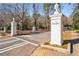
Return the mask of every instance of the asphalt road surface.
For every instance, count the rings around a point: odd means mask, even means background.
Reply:
[[[12,38],[8,40],[0,40],[0,56],[31,56],[37,54],[39,55],[41,53],[43,53],[44,57],[46,55],[50,56],[51,54],[51,56],[56,55],[57,56],[58,55],[62,55],[60,56],[64,55],[65,55],[65,54],[52,50],[48,49],[44,49],[40,48],[40,50],[39,47],[40,47],[39,44],[44,42],[48,40],[49,38],[50,40],[50,32],[46,32],[44,33],[37,34],[27,35],[17,36]],[[34,53],[35,53],[36,54],[34,54]],[[41,55],[42,55],[43,54],[41,54]]]

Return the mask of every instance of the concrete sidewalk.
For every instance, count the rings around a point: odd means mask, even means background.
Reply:
[[[57,51],[45,48],[40,47],[36,49],[32,54],[32,56],[67,56],[67,54],[65,54],[58,52]]]

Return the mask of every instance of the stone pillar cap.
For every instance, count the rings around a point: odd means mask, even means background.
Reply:
[[[13,18],[13,22],[15,22],[15,18]]]
[[[60,9],[58,4],[56,3],[54,6],[55,11],[54,14],[59,14],[60,13]]]

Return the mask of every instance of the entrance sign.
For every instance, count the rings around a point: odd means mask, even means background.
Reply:
[[[61,46],[62,44],[62,13],[59,12],[59,9],[58,4],[54,4],[56,5],[54,7],[55,11],[53,15],[50,15],[51,21],[51,42],[49,43],[59,45]]]

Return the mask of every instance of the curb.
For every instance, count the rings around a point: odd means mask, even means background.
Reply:
[[[48,45],[41,44],[40,46],[44,48],[47,48],[55,50],[59,52],[67,54],[71,54],[71,43],[68,43],[68,45],[67,49],[58,47],[56,47]]]

